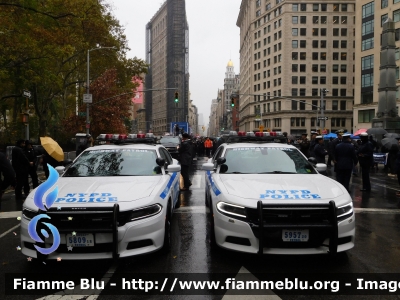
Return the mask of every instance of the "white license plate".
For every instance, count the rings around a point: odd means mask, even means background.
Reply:
[[[94,236],[93,234],[85,233],[76,233],[76,235],[68,234],[66,236],[66,242],[67,246],[78,247],[90,247],[94,246]]]
[[[283,229],[282,232],[282,238],[284,242],[307,242],[309,239],[309,231],[308,229],[304,230],[287,230]]]

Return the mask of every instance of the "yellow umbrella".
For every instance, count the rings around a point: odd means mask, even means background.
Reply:
[[[62,149],[56,141],[49,137],[40,137],[41,143],[41,144],[48,154],[59,162],[63,161],[64,159],[64,153]]]

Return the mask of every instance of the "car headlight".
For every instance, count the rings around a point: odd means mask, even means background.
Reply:
[[[151,217],[160,213],[162,209],[162,206],[159,204],[155,204],[153,205],[136,209],[131,211],[129,215],[128,214],[127,222],[130,222],[140,220],[142,219]]]
[[[343,206],[339,207],[338,207],[336,211],[337,215],[337,221],[341,221],[350,217],[353,215],[353,205],[354,204],[350,203]]]
[[[36,216],[38,215],[38,211],[34,211],[27,208],[23,208],[22,213],[22,214],[25,219],[30,220]]]
[[[235,218],[246,218],[246,212],[245,207],[237,205],[227,203],[223,202],[218,202],[216,206],[217,206],[217,210],[221,213],[227,216]]]

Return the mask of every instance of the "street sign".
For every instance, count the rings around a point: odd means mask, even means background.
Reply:
[[[30,91],[24,90],[23,92],[23,96],[29,98],[31,98],[31,94]]]
[[[318,117],[318,120],[328,120],[328,117]]]
[[[83,94],[83,103],[92,103],[92,94]]]
[[[86,112],[78,112],[78,116],[83,117],[87,116],[86,115]]]

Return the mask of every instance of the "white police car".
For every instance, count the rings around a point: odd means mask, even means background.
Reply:
[[[137,135],[116,145],[112,144],[88,148],[66,169],[57,166],[57,171],[62,175],[54,181],[58,187],[58,194],[51,207],[44,212],[50,217],[46,222],[51,223],[59,232],[60,244],[56,250],[47,256],[48,260],[60,257],[64,259],[100,259],[124,257],[156,251],[162,248],[168,252],[171,242],[171,231],[170,224],[173,210],[178,200],[179,192],[180,164],[174,160],[163,146],[155,144],[155,140],[147,138],[143,135]],[[45,244],[37,243],[32,239],[28,227],[33,218],[43,212],[39,210],[34,199],[35,193],[43,193],[43,198],[50,194],[49,189],[44,193],[38,190],[44,183],[29,195],[24,204],[21,226],[21,245],[23,254],[35,258],[42,255],[35,250],[38,244],[43,248],[50,248],[55,240],[38,227],[38,235],[42,237]],[[57,172],[53,171],[56,178]]]
[[[303,254],[336,253],[348,250],[354,247],[355,227],[355,219],[351,196],[341,184],[319,173],[326,170],[326,164],[318,164],[312,159],[308,160],[298,149],[286,143],[286,139],[273,133],[252,133],[253,137],[239,131],[239,136],[231,136],[226,143],[221,145],[213,156],[203,167],[206,172],[206,201],[208,236],[212,245],[217,245],[223,248],[250,253],[267,254]]]

